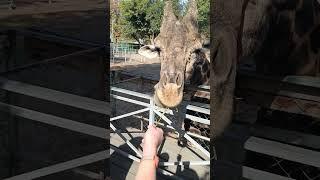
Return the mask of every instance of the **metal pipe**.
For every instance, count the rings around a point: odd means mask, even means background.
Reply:
[[[146,108],[139,110],[128,113],[118,116],[110,118],[110,121],[113,121],[127,117],[138,114],[149,111],[151,109],[149,108]]]
[[[192,115],[186,114],[186,118],[187,118],[193,121],[201,123],[208,125],[210,125],[210,120],[205,119],[197,117]]]
[[[22,70],[34,67],[35,66],[37,66],[52,63],[56,63],[58,62],[67,60],[67,58],[74,56],[82,55],[83,54],[100,50],[105,47],[96,47],[94,48],[88,49],[80,51],[75,52],[70,54],[64,55],[57,57],[52,58],[43,60],[39,62],[33,63],[32,63],[25,65],[10,69],[4,72],[1,72],[0,75],[6,75],[6,74]]]
[[[110,123],[110,128],[120,136],[121,139],[122,137],[123,141],[125,141],[132,150],[140,157],[142,157],[141,153],[137,150],[139,149],[136,149],[132,143],[128,140],[120,133],[119,132],[113,125],[113,124]]]
[[[210,165],[210,161],[180,161],[176,162],[159,162],[159,166],[199,166]]]
[[[123,151],[117,147],[111,144],[110,143],[110,148],[117,152],[118,153],[134,161],[139,162],[140,162],[140,159],[139,158],[124,151]]]
[[[120,81],[114,83],[114,85],[117,84],[126,83],[124,82],[132,81],[138,79],[140,79],[140,77],[135,77],[137,78],[132,78]]]
[[[200,107],[188,104],[186,108],[192,111],[194,111],[209,115],[210,115],[210,109]]]
[[[154,109],[154,103],[153,99],[150,99],[150,104],[149,119],[149,125],[153,125],[154,124],[154,120],[155,116],[153,109]]]
[[[195,133],[187,132],[188,135],[201,139],[206,141],[210,142],[210,138],[196,134]]]
[[[139,105],[142,106],[147,107],[151,106],[147,103],[135,100],[129,98],[123,97],[117,95],[111,94],[111,97],[124,101]]]
[[[140,93],[133,91],[120,88],[116,87],[111,87],[111,89],[110,87],[111,91],[119,92],[125,94],[134,96],[146,99],[150,100],[148,99],[153,99],[152,96]]]

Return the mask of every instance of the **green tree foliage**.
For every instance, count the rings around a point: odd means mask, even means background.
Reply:
[[[123,33],[125,37],[134,39],[140,43],[145,43],[143,42],[150,39],[159,33],[160,29],[164,3],[160,0],[122,0],[119,5],[120,15],[121,13],[119,24]]]
[[[154,37],[156,37],[160,31],[164,5],[164,0],[112,0],[120,3],[114,3],[111,8],[112,27],[112,31],[113,35],[122,39],[133,39],[140,43],[151,43],[147,41],[152,41]],[[197,0],[198,10],[198,21],[201,34],[206,37],[209,37],[209,8],[210,0]],[[183,17],[186,12],[188,1],[177,0],[173,0],[173,8],[174,12],[178,18]]]
[[[209,36],[210,38],[210,0],[197,0],[198,14],[198,18],[199,30],[202,35],[208,38]]]
[[[210,0],[195,0],[197,1],[198,15],[198,20],[199,30],[200,32],[203,36],[208,38],[210,34],[209,21],[210,23]],[[180,1],[178,0],[173,0],[173,6],[175,14],[179,17],[183,16],[186,14],[188,7],[188,2],[189,0]]]

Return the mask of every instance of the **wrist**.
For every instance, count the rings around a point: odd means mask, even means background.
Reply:
[[[144,146],[143,149],[143,156],[153,156],[157,155],[157,148],[152,146]]]

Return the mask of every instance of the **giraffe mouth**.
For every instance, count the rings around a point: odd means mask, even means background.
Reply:
[[[156,84],[155,89],[154,100],[157,106],[164,107],[172,108],[177,106],[182,102],[183,96],[183,89],[182,87],[177,85],[178,84],[170,83],[169,83],[164,86],[165,87],[159,88],[158,84],[157,86]]]

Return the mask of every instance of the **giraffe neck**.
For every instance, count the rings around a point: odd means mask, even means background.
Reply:
[[[209,85],[210,71],[210,63],[205,53],[198,53],[196,57],[192,66],[192,73],[190,79],[190,84],[193,85],[197,86],[202,85]]]

